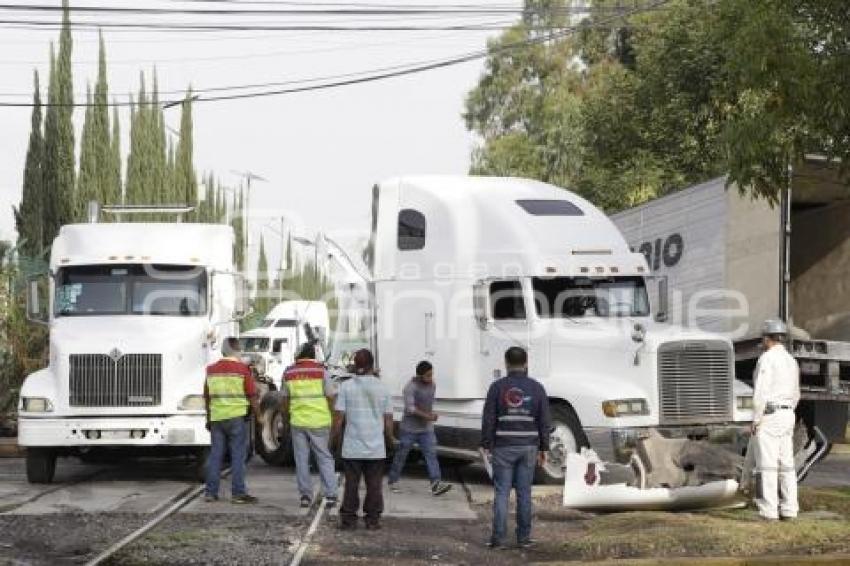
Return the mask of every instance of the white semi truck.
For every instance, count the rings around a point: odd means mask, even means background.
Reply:
[[[327,305],[322,301],[289,300],[278,303],[264,318],[258,327],[243,333],[240,338],[243,352],[258,361],[258,372],[278,390],[282,387],[281,379],[284,370],[294,362],[294,358],[300,345],[312,339],[317,340],[320,358],[324,359],[323,353],[326,349],[330,323]],[[309,326],[309,332],[305,326]]]
[[[735,186],[726,189],[726,178],[717,178],[611,216],[633,250],[643,253],[654,274],[669,278],[671,319],[731,337],[735,347],[737,377],[750,383],[756,361],[761,352],[759,332],[763,319],[782,318],[793,328],[790,349],[800,364],[802,399],[797,412],[810,430],[817,426],[830,441],[844,441],[850,398],[850,288],[846,285],[850,274],[850,201],[838,175],[838,165],[812,155],[795,167],[791,190],[776,205],[741,194]]]
[[[202,393],[206,365],[218,357],[222,338],[238,333],[237,317],[244,313],[241,276],[236,273],[233,258],[234,233],[229,226],[180,223],[94,223],[63,226],[53,243],[48,274],[30,282],[28,311],[31,319],[49,325],[49,366],[26,377],[20,394],[18,443],[26,449],[26,468],[29,482],[48,483],[53,479],[57,456],[78,455],[83,457],[101,449],[126,449],[137,455],[196,454],[202,462],[209,444]]]
[[[491,382],[504,373],[503,352],[516,344],[529,350],[530,374],[543,383],[550,397],[554,424],[550,454],[540,473],[546,481],[563,482],[566,454],[589,445],[606,461],[627,462],[639,443],[655,432],[665,437],[709,441],[740,454],[747,444],[752,388],[735,379],[733,345],[727,337],[666,324],[666,285],[658,281],[658,301],[650,301],[651,271],[643,254],[632,252],[618,229],[600,210],[574,193],[543,183],[524,179],[448,176],[401,177],[380,183],[373,189],[371,241],[367,250],[372,308],[371,340],[382,379],[394,393],[396,415],[402,415],[401,391],[419,360],[430,360],[435,366],[437,434],[442,453],[466,458],[477,454],[484,398]]]

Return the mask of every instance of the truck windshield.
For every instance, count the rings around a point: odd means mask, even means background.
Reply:
[[[555,277],[553,278],[532,278],[536,313],[542,318],[613,317],[640,317],[649,315],[649,302],[643,277]]]
[[[248,353],[252,353],[265,352],[269,351],[269,345],[270,341],[269,338],[261,337],[243,337],[239,339],[242,351]]]
[[[59,269],[56,288],[56,316],[111,315],[126,315],[197,316],[207,314],[207,276],[203,267],[147,264],[149,265],[100,265],[67,267]]]

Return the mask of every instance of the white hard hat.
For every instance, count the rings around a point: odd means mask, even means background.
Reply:
[[[776,319],[769,319],[764,322],[762,326],[762,336],[775,335],[786,335],[788,332],[787,325],[783,321]]]

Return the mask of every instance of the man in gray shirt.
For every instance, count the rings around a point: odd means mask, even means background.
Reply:
[[[437,420],[437,415],[432,411],[436,389],[433,379],[433,367],[429,361],[421,361],[416,368],[416,376],[411,379],[403,389],[404,405],[404,413],[400,426],[400,440],[388,478],[390,490],[395,493],[399,492],[398,482],[409,452],[414,443],[418,444],[419,448],[425,459],[433,495],[438,496],[450,490],[452,486],[441,481],[441,473],[436,454],[436,438],[433,425]]]

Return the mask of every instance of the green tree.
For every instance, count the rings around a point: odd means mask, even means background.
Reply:
[[[76,201],[77,205],[76,218],[80,222],[85,218],[88,202],[94,200],[98,200],[97,156],[97,149],[94,128],[92,99],[90,85],[87,84],[86,105],[83,128],[80,143],[79,173],[77,179]]]
[[[44,177],[42,172],[44,145],[42,130],[42,111],[38,71],[34,71],[34,89],[30,136],[27,151],[23,179],[22,199],[19,205],[14,211],[16,227],[20,244],[20,252],[24,255],[30,257],[38,257],[43,253],[42,222],[43,189]]]
[[[48,108],[45,119],[45,159],[44,164],[43,239],[45,243],[53,241],[61,226],[73,221],[75,210],[75,147],[73,121],[73,86],[71,61],[72,53],[72,44],[68,0],[63,0],[63,12],[58,55],[54,58],[51,46],[51,75],[48,93]]]
[[[180,129],[180,134],[177,151],[175,181],[176,179],[175,195],[179,202],[194,203],[198,201],[197,184],[193,161],[193,131],[192,108],[192,92],[191,87],[187,92],[181,107],[182,109]]]
[[[271,307],[271,301],[269,297],[269,279],[268,266],[263,235],[261,235],[258,261],[256,277],[256,286],[255,311],[262,316],[268,313]]]
[[[100,204],[113,204],[117,202],[120,192],[120,169],[117,180],[114,169],[114,142],[111,137],[108,102],[109,98],[106,56],[106,51],[102,33],[99,33],[99,42],[98,75],[93,100],[95,106],[91,108],[92,116],[91,134],[93,138],[95,191],[96,199]],[[116,112],[114,120],[118,121]]]
[[[730,183],[772,200],[787,183],[788,166],[809,151],[818,151],[850,163],[850,106],[843,85],[850,74],[846,46],[850,41],[850,5],[839,1],[767,0],[673,1],[654,11],[655,1],[639,0],[629,4],[641,10],[625,18],[610,15],[621,4],[615,0],[596,0],[580,34],[519,48],[504,48],[545,33],[546,25],[529,28],[525,20],[492,42],[484,74],[467,99],[465,118],[469,127],[484,140],[473,156],[473,172],[530,176],[573,188],[607,209],[621,208],[726,172]],[[540,3],[526,2],[527,9]]]
[[[123,203],[122,169],[121,158],[120,127],[118,108],[113,107],[112,132],[110,147],[110,180],[108,184],[110,190],[104,203],[107,204],[116,204]]]

